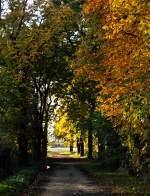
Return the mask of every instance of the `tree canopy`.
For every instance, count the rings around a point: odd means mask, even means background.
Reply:
[[[68,139],[74,134],[74,141],[78,137],[83,137],[89,160],[93,158],[94,152],[98,152],[97,146],[100,142],[104,143],[106,148],[110,148],[116,151],[120,147],[120,153],[125,152],[133,168],[134,172],[146,172],[149,168],[150,160],[149,147],[150,141],[149,84],[150,28],[149,21],[150,17],[149,12],[150,2],[146,0],[113,0],[105,1],[101,0],[75,1],[66,0],[62,1],[58,0],[49,1],[43,0],[39,0],[31,2],[27,0],[11,0],[4,2],[0,0],[0,118],[0,136],[4,139],[5,143],[13,143],[17,152],[18,159],[20,164],[27,164],[28,160],[28,153],[32,151],[32,157],[34,161],[39,161],[46,158],[47,154],[47,146],[48,140],[47,136],[49,124],[57,118],[54,132],[56,136]],[[114,143],[110,142],[110,139],[113,134]],[[73,130],[72,134],[69,130]]]

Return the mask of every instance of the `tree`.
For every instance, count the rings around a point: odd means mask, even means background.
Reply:
[[[61,108],[57,110],[57,121],[55,122],[54,133],[57,138],[63,138],[65,142],[65,143],[69,144],[70,148],[71,153],[73,149],[73,144],[76,138],[75,139],[76,133],[76,127],[72,120],[69,118],[68,114],[65,110],[64,108]]]
[[[71,119],[72,119],[76,126],[81,132],[80,137],[83,137],[85,131],[87,130],[88,132],[88,158],[91,159],[93,158],[92,154],[93,150],[93,132],[92,117],[96,108],[96,99],[98,90],[96,87],[96,82],[88,79],[88,78],[79,77],[75,77],[72,81],[67,90],[68,95],[66,98],[65,103],[67,106],[68,114],[70,118]]]
[[[46,157],[47,139],[47,127],[53,111],[57,103],[57,96],[61,94],[63,88],[67,83],[72,73],[68,67],[67,59],[72,55],[73,48],[75,47],[72,38],[77,27],[76,22],[76,13],[66,6],[55,6],[51,3],[47,4],[47,2],[38,2],[30,6],[27,3],[27,1],[16,1],[14,2],[10,1],[8,5],[10,10],[3,17],[1,35],[1,69],[5,75],[13,78],[13,82],[14,88],[12,89],[12,93],[16,98],[15,103],[8,93],[6,101],[10,99],[10,108],[6,110],[6,113],[11,110],[17,114],[14,124],[15,126],[15,131],[20,154],[20,163],[26,163],[28,147],[29,147],[28,143],[32,141],[34,156],[35,159],[41,159],[42,154]],[[6,91],[9,90],[9,82],[6,77],[6,86],[5,84]],[[56,99],[53,98],[55,94]],[[39,13],[41,17],[39,19]],[[53,21],[55,21],[55,26],[53,22]],[[3,97],[7,94],[5,93]]]
[[[99,81],[100,93],[98,100],[100,102],[99,106],[99,110],[102,111],[118,130],[122,136],[122,138],[129,133],[140,134],[140,141],[144,140],[145,131],[149,129],[146,125],[141,131],[140,127],[144,127],[142,121],[145,122],[149,121],[149,115],[147,102],[150,98],[146,95],[149,90],[148,58],[149,28],[147,21],[149,20],[149,14],[147,8],[149,6],[149,2],[136,0],[131,2],[127,1],[103,1],[91,0],[86,2],[83,8],[84,35],[76,53],[76,58],[72,66],[78,74],[88,75],[92,79]],[[143,150],[147,143],[147,142],[144,143]],[[132,122],[129,120],[132,115]],[[138,154],[135,159],[138,161]],[[131,157],[134,155],[132,150]],[[131,145],[123,141],[129,146]],[[132,107],[127,107],[128,104]],[[129,109],[131,113],[129,114]],[[141,158],[140,165],[142,160]]]
[[[50,113],[52,114],[54,109],[57,104],[57,99],[64,94],[64,89],[66,88],[67,84],[72,76],[72,72],[69,70],[67,59],[71,57],[75,46],[74,45],[75,38],[71,40],[77,27],[76,21],[77,19],[76,13],[73,12],[70,8],[65,6],[61,7],[56,7],[50,4],[48,8],[46,5],[44,16],[45,16],[45,21],[40,27],[36,27],[38,30],[38,32],[41,31],[41,35],[43,38],[41,45],[38,52],[42,54],[39,56],[37,56],[37,61],[35,64],[36,68],[36,72],[33,72],[33,79],[36,90],[39,97],[40,106],[39,115],[41,131],[40,130],[41,136],[45,138],[41,144],[45,146],[43,149],[46,153],[46,147],[45,144],[47,140],[47,136],[46,125],[48,124]],[[56,97],[56,103],[53,105],[49,104],[49,102],[54,103],[54,97]],[[43,121],[45,125],[45,130],[43,127]],[[55,25],[51,22],[51,21],[55,21]],[[43,62],[46,64],[42,68]],[[40,141],[38,146],[41,146]],[[60,16],[63,15],[63,17]]]
[[[2,70],[4,70],[8,73],[13,76],[13,83],[14,87],[8,95],[8,99],[12,102],[11,105],[11,109],[12,113],[16,114],[19,119],[15,118],[14,126],[15,126],[17,138],[18,148],[20,156],[20,163],[23,164],[27,162],[28,139],[27,132],[28,134],[28,119],[29,117],[27,112],[28,108],[28,103],[30,90],[28,87],[29,83],[28,76],[29,66],[23,55],[21,53],[23,48],[19,47],[21,41],[23,41],[24,36],[27,31],[27,27],[25,24],[29,19],[29,14],[26,9],[27,7],[27,1],[17,2],[18,1],[13,2],[9,1],[8,4],[10,11],[9,13],[6,13],[1,21],[2,26],[1,27],[1,64]],[[5,85],[7,91],[9,89]],[[12,99],[16,97],[16,100]],[[6,85],[8,85],[7,83],[6,81]]]

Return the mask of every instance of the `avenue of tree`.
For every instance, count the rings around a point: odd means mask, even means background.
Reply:
[[[6,163],[9,159],[14,165],[14,159],[20,165],[24,165],[28,164],[30,155],[33,162],[39,162],[46,159],[48,139],[47,137],[49,125],[55,121],[54,132],[57,138],[63,138],[69,143],[72,138],[75,142],[78,137],[82,137],[88,150],[87,154],[89,159],[94,159],[101,143],[104,147],[103,154],[100,161],[104,161],[106,165],[118,167],[124,163],[134,173],[146,173],[150,168],[150,131],[149,94],[150,90],[149,86],[150,28],[150,13],[149,15],[150,3],[148,0],[113,0],[106,1],[102,0],[90,0],[86,1],[78,0],[38,0],[34,1],[22,0],[1,0],[0,3],[0,160],[7,153]],[[0,163],[0,167],[5,164]]]

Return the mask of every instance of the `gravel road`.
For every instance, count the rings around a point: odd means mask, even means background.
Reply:
[[[58,161],[54,163],[53,162],[53,167],[48,169],[45,172],[41,173],[38,179],[38,182],[32,185],[28,191],[28,193],[24,193],[23,196],[99,196],[112,195],[110,191],[105,187],[101,185],[99,185],[91,179],[84,174],[84,173],[80,171],[79,166],[80,164],[84,164],[84,162],[80,163],[76,162],[77,163],[71,162],[64,162]]]

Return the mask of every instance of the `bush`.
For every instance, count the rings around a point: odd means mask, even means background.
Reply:
[[[19,196],[21,191],[25,190],[23,189],[25,188],[30,184],[38,170],[38,167],[30,167],[23,169],[17,172],[16,174],[9,177],[3,181],[0,182],[0,196]]]
[[[121,163],[120,164],[120,159],[119,159],[116,157],[111,157],[108,159],[106,159],[99,161],[99,167],[100,169],[111,170],[111,171],[116,170],[120,167]]]

